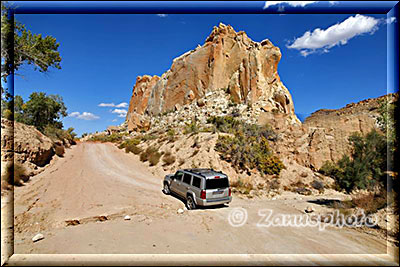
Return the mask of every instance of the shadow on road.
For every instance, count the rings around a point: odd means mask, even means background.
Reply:
[[[208,210],[215,209],[228,208],[229,206],[225,204],[219,204],[221,205],[205,206],[197,206],[196,209],[201,210]],[[175,198],[179,200],[184,204],[186,205],[186,199],[182,197],[181,196],[174,193],[169,193],[171,194],[167,195]],[[161,190],[163,194],[166,194],[162,191],[164,190]]]

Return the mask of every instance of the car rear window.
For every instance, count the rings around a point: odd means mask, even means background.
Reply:
[[[199,177],[195,177],[194,175],[193,179],[192,184],[194,187],[200,188],[201,180]]]
[[[218,178],[216,179],[207,179],[206,182],[206,189],[213,189],[224,188],[229,187],[229,183],[228,178]]]
[[[185,173],[183,177],[183,182],[189,184],[190,186],[191,178],[192,176],[189,174]]]

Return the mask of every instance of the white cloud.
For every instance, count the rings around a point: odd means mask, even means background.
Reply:
[[[342,22],[331,26],[325,30],[318,28],[314,29],[312,32],[308,31],[306,32],[300,37],[294,40],[292,44],[286,46],[290,49],[295,49],[300,50],[300,53],[304,56],[317,52],[329,52],[329,49],[338,45],[344,45],[353,37],[366,33],[373,34],[378,28],[380,20],[373,17],[365,16],[357,14],[348,18]]]
[[[115,107],[120,108],[125,108],[129,105],[127,104],[129,103],[123,102],[117,105],[115,105]]]
[[[167,14],[158,14],[156,15],[162,18],[164,18],[168,16]]]
[[[128,103],[124,102],[120,102],[122,103],[115,105],[117,104],[111,103],[101,103],[97,106],[102,107],[112,107],[123,108],[128,106]]]
[[[391,17],[386,19],[386,23],[389,24],[393,23],[397,21],[396,18],[397,17]]]
[[[265,10],[271,6],[286,4],[293,7],[304,7],[307,5],[313,4],[319,2],[324,2],[322,1],[266,1],[264,7]],[[331,6],[339,3],[339,1],[328,1]],[[284,11],[284,7],[280,6],[279,7],[278,11]]]
[[[115,109],[111,111],[113,112],[112,113],[118,114],[118,117],[126,117],[127,113],[127,110],[123,109]]]
[[[113,103],[101,103],[97,106],[102,107],[113,107],[116,105]]]
[[[271,6],[283,4],[287,4],[294,7],[299,7],[297,6],[303,7],[307,5],[315,3],[320,1],[266,1],[264,7],[265,10]]]
[[[89,120],[95,120],[100,118],[100,117],[93,114],[94,113],[87,112],[83,112],[81,115],[80,112],[73,112],[69,114],[69,117],[74,117],[78,119]]]

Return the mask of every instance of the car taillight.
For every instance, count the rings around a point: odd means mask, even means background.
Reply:
[[[229,191],[228,196],[231,196],[231,188],[229,188]]]
[[[202,190],[200,194],[200,198],[202,199],[206,199],[206,191],[204,190]]]

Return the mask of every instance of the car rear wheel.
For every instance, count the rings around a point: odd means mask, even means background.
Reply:
[[[171,193],[170,188],[168,184],[169,183],[165,183],[164,185],[163,192],[168,195],[169,194]]]
[[[187,199],[186,206],[187,204],[187,209],[190,210],[196,209],[196,205],[192,196],[188,196]]]

